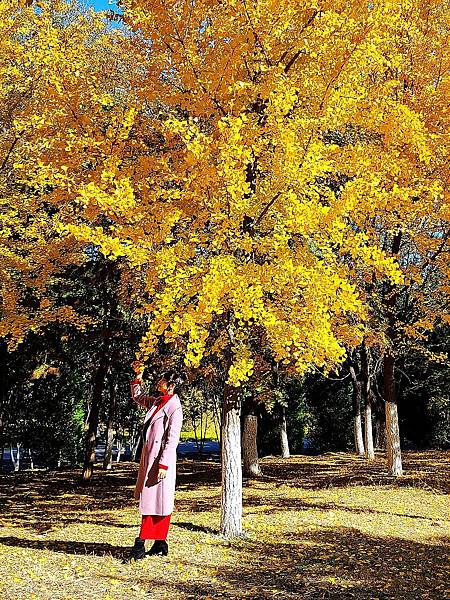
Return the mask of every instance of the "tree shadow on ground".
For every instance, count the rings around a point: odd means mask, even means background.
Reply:
[[[246,542],[240,546],[239,569],[234,566],[223,566],[217,571],[215,584],[179,584],[179,591],[191,598],[221,597],[262,599],[277,597],[287,599],[318,600],[324,598],[339,600],[355,598],[361,600],[413,600],[429,598],[435,600],[443,600],[448,597],[448,583],[447,564],[449,549],[448,540],[441,539],[429,544],[393,538],[369,536],[357,530],[345,528],[330,528],[304,533],[291,532],[284,543],[273,544]]]
[[[115,510],[131,505],[133,500],[132,486],[135,479],[136,466],[120,467],[111,471],[96,474],[95,480],[89,485],[80,484],[80,471],[72,470],[49,472],[29,472],[9,474],[0,478],[0,515],[3,521],[38,531],[44,531],[66,524],[91,522],[92,518],[96,519],[95,511]]]
[[[50,472],[42,471],[10,473],[0,477],[0,516],[5,523],[15,523],[38,532],[46,531],[72,523],[88,523],[100,525],[113,525],[119,527],[136,527],[115,521],[113,517],[108,517],[108,523],[99,521],[95,511],[115,511],[136,506],[134,491],[138,467],[136,463],[121,463],[109,471],[96,470],[92,481],[87,484],[80,481],[80,470],[70,469]],[[216,488],[220,481],[220,466],[206,462],[193,464],[191,460],[181,460],[178,467],[178,490],[191,489],[199,486]],[[193,499],[187,503],[186,510],[200,512],[211,509],[211,502]]]
[[[10,536],[0,537],[0,544],[5,546],[18,547],[29,549],[42,550],[49,550],[53,552],[76,555],[112,556],[122,560],[130,548],[117,546],[107,543],[100,543],[57,540],[32,540]]]
[[[307,456],[297,456],[290,460],[284,460],[277,458],[262,461],[263,475],[257,480],[296,487],[301,487],[305,489],[323,489],[331,487],[345,487],[358,485],[408,487],[414,486],[449,493],[450,489],[450,462],[443,452],[428,451],[423,453],[409,452],[403,452],[404,476],[399,478],[388,475],[385,454],[378,452],[375,461],[368,461],[364,458],[351,453],[327,453],[323,455],[311,457]]]
[[[93,479],[88,485],[80,483],[80,470],[69,470],[50,472],[31,472],[11,473],[0,478],[0,515],[6,523],[18,523],[22,526],[40,532],[72,523],[106,524],[99,521],[96,511],[115,511],[135,506],[133,494],[137,471],[137,463],[119,463],[110,471],[95,470]],[[406,452],[404,458],[406,476],[398,479],[387,476],[385,458],[379,455],[376,461],[370,463],[352,454],[332,453],[316,457],[298,456],[286,461],[278,458],[263,459],[262,464],[264,475],[254,480],[244,478],[246,488],[268,483],[275,488],[284,485],[306,489],[319,489],[360,485],[404,487],[413,486],[439,491],[448,491],[450,483],[448,469],[449,461],[443,453],[435,452],[418,453]],[[177,488],[179,492],[201,489],[209,492],[201,497],[180,496],[177,502],[178,510],[194,513],[200,513],[211,510],[212,505],[219,507],[220,465],[209,461],[193,461],[188,459],[179,461],[177,477]],[[306,510],[314,506],[279,496],[273,510]],[[246,499],[247,507],[260,504],[260,499],[250,493]],[[356,512],[359,508],[319,505],[315,508],[339,509]],[[110,516],[107,524],[125,528],[136,526],[124,524]]]
[[[415,519],[427,521],[435,521],[435,518],[428,516],[395,512],[387,510],[381,510],[365,507],[351,507],[336,503],[318,502],[312,502],[301,500],[298,505],[294,505],[292,500],[281,499],[281,503],[273,508],[284,512],[287,509],[291,509],[297,511],[302,510],[307,511],[313,509],[324,511],[342,511],[357,514],[373,514],[400,517],[404,519]]]
[[[219,535],[219,530],[204,526],[195,525],[195,524],[187,522],[173,522],[171,525],[177,527],[191,531],[205,533],[215,535]]]
[[[437,520],[436,518],[429,516],[417,514],[409,514],[406,512],[395,512],[391,510],[383,510],[371,508],[367,506],[349,506],[332,502],[311,501],[306,498],[297,498],[274,496],[273,494],[264,500],[264,505],[270,507],[270,512],[273,513],[291,511],[299,512],[312,510],[327,511],[342,511],[355,514],[374,515],[383,515],[391,517],[399,517],[403,519],[413,519],[432,522]],[[257,494],[253,495],[250,493],[246,495],[245,502],[245,507],[256,507],[262,504],[261,496]]]
[[[327,598],[334,600],[360,599],[401,600],[443,600],[446,596],[448,545],[447,540],[434,538],[428,543],[390,537],[372,536],[347,527],[329,527],[310,531],[292,530],[276,541],[240,540],[229,545],[234,558],[221,564],[205,564],[205,568],[216,574],[214,579],[199,578],[190,582],[176,580],[169,585],[178,588],[180,597],[199,598],[251,598],[256,600],[277,597],[285,599],[316,600]],[[97,472],[91,486],[79,486],[79,471],[11,474],[0,479],[0,509],[3,519],[27,529],[42,531],[75,522],[122,527],[135,527],[115,520],[113,515],[105,523],[96,511],[117,510],[133,507],[133,494],[137,465],[129,463],[115,466],[111,472]],[[378,457],[376,462],[368,465],[353,455],[336,454],[319,457],[295,457],[291,460],[269,459],[262,460],[265,477],[247,481],[246,505],[264,505],[268,516],[275,510],[344,510],[358,513],[363,508],[287,498],[277,494],[278,486],[287,485],[310,489],[355,485],[422,485],[431,491],[443,488],[448,461],[442,453],[428,453],[420,455],[406,453],[405,464],[412,474],[396,482],[384,476],[385,462]],[[178,490],[187,492],[176,504],[188,513],[210,512],[213,504],[219,506],[220,478],[220,465],[179,461]],[[31,540],[14,536],[2,536],[0,542],[4,546],[48,550],[60,553],[102,556],[109,555],[121,560],[128,549],[110,544],[59,540]],[[173,522],[174,527],[207,537],[218,535],[215,529],[188,522],[185,515],[182,522]],[[192,565],[192,547],[182,551],[187,569]],[[396,514],[380,509],[363,510],[380,515],[380,526],[385,515]],[[264,488],[267,481],[267,497],[254,495],[252,489]],[[216,538],[208,540],[211,548],[228,542]],[[411,520],[427,518],[419,515],[400,515]]]
[[[293,532],[285,536],[285,542],[273,544],[253,541],[238,542],[238,565],[224,565],[217,569],[214,580],[174,582],[180,596],[195,599],[211,597],[218,598],[249,598],[256,600],[277,597],[287,599],[317,600],[326,598],[332,600],[349,600],[355,598],[359,600],[413,600],[429,598],[440,600],[448,598],[447,562],[449,550],[448,540],[441,539],[429,544],[385,537],[368,536],[357,530],[340,527],[301,533]],[[75,555],[111,556],[122,561],[129,548],[109,544],[55,540],[39,541],[8,536],[0,538],[0,543],[7,546],[45,550]],[[190,523],[177,523],[181,527],[192,528]],[[187,558],[184,562],[189,568],[190,562]]]

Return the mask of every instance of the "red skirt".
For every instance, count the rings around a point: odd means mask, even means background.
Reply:
[[[171,515],[162,516],[148,515],[143,515],[142,518],[141,528],[139,536],[141,539],[160,540],[166,540],[170,523]]]

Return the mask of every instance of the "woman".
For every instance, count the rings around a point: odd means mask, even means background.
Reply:
[[[176,392],[183,379],[174,371],[166,372],[157,384],[160,397],[150,397],[142,391],[142,363],[132,363],[137,376],[131,383],[131,393],[133,400],[147,409],[142,432],[143,442],[135,493],[135,499],[139,500],[139,510],[142,517],[141,530],[129,555],[129,560],[139,560],[145,558],[145,539],[155,540],[149,554],[168,555],[167,536],[174,504],[176,473],[176,451],[179,440],[183,417],[180,400]]]

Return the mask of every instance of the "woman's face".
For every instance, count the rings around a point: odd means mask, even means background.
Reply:
[[[158,383],[157,386],[158,391],[162,393],[163,394],[169,394],[169,395],[173,394],[174,388],[174,384],[168,384],[168,382],[163,378],[161,378]]]

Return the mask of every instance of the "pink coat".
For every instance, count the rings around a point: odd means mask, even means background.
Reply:
[[[149,421],[143,446],[134,496],[139,502],[139,510],[141,515],[170,515],[173,511],[175,494],[177,449],[183,420],[182,409],[179,397],[175,394],[153,417],[154,411],[153,403],[156,399],[143,393],[141,386],[138,382],[131,382],[131,394],[134,401],[148,409],[144,421],[144,426]],[[159,464],[167,466],[167,474],[165,478],[158,482],[157,478],[159,469]]]

